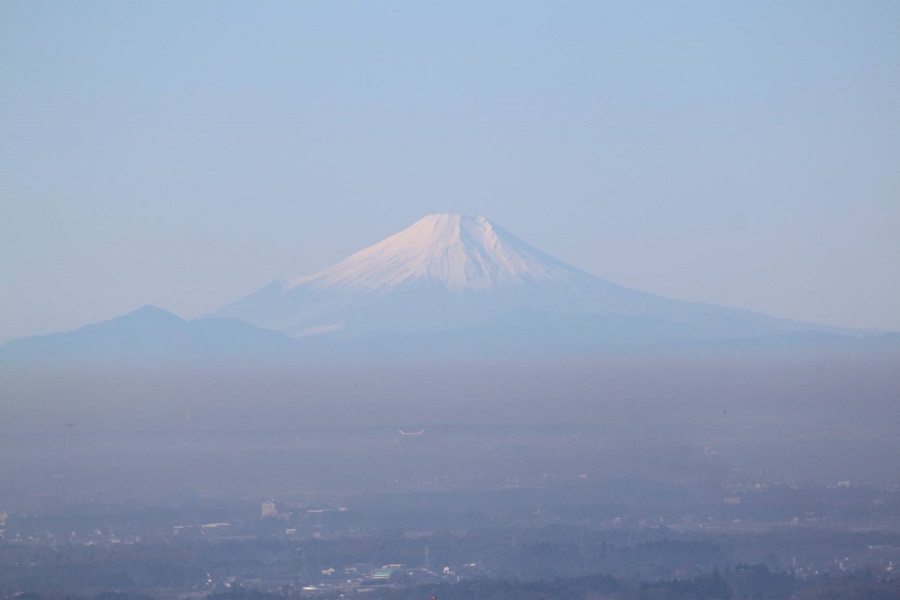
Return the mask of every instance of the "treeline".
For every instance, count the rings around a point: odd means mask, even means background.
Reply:
[[[669,600],[895,600],[900,598],[900,578],[878,577],[869,572],[806,580],[795,579],[790,573],[770,570],[763,565],[739,565],[733,569],[717,570],[691,578],[652,582],[602,575],[555,579],[547,581],[481,580],[402,587],[387,587],[363,596],[375,600]],[[229,591],[208,594],[204,600],[281,600],[287,598],[312,598],[316,600],[333,600],[330,596],[321,594],[308,595],[297,590],[286,590],[276,593],[236,587]],[[150,595],[125,592],[109,592],[88,596],[69,595],[62,591],[48,594],[25,593],[6,597],[12,600],[165,600]]]
[[[454,584],[425,585],[403,590],[393,590],[387,594],[380,594],[383,600],[412,600],[434,598],[441,600],[731,600],[735,597],[731,588],[721,573],[717,570],[710,574],[698,576],[690,579],[658,582],[644,582],[601,575],[533,582],[501,581],[465,581]]]
[[[378,600],[427,600],[433,598],[440,600],[893,600],[900,599],[900,578],[877,577],[869,573],[858,573],[837,577],[823,577],[812,580],[799,580],[787,572],[770,570],[764,565],[738,565],[724,570],[715,569],[709,573],[686,579],[674,579],[663,581],[646,581],[602,575],[528,582],[501,580],[465,581],[453,584],[422,585],[403,589],[384,590],[377,594]]]

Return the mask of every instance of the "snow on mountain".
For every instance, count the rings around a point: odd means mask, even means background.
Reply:
[[[482,217],[473,215],[436,214],[424,217],[406,229],[352,255],[332,267],[310,276],[279,280],[215,312],[212,316],[235,318],[294,336],[326,335],[341,338],[420,334],[476,329],[485,324],[503,322],[508,329],[529,327],[529,314],[560,315],[569,324],[582,317],[595,321],[598,315],[605,317],[607,334],[599,335],[598,342],[627,340],[635,328],[635,343],[676,339],[714,339],[754,337],[823,327],[785,320],[743,310],[672,300],[616,285],[550,257]]]
[[[314,275],[276,281],[214,313],[211,318],[188,321],[153,306],[70,332],[14,340],[0,347],[0,364],[153,364],[261,361],[468,359],[476,357],[572,355],[632,347],[714,350],[726,349],[843,348],[855,351],[873,344],[896,352],[897,336],[867,341],[857,348],[855,336],[863,334],[773,317],[745,310],[673,300],[619,286],[556,260],[481,217],[442,214],[425,217],[408,228]]]
[[[504,285],[519,285],[529,282],[561,281],[585,275],[540,252],[479,215],[436,214],[424,217],[406,229],[352,255],[338,264],[314,275],[288,280],[285,291],[305,285],[320,288],[335,286],[348,290],[390,290],[410,281],[423,280],[441,284],[449,290],[458,291],[466,289],[484,291]]]

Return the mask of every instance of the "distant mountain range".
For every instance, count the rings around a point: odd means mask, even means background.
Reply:
[[[169,363],[217,361],[274,360],[298,356],[303,348],[281,333],[256,327],[239,321],[226,319],[204,319],[188,321],[158,307],[147,305],[123,316],[68,332],[22,338],[11,341],[0,347],[0,362],[73,364]]]
[[[233,318],[295,336],[327,335],[347,340],[386,335],[470,331],[475,338],[485,327],[497,334],[505,332],[526,342],[551,339],[556,343],[567,342],[631,345],[686,340],[708,340],[756,337],[802,331],[852,333],[821,325],[791,321],[744,310],[673,300],[619,286],[554,259],[480,216],[440,214],[427,216],[406,229],[315,275],[277,281],[217,311],[210,316]]]
[[[879,335],[778,318],[746,310],[669,299],[619,286],[552,258],[480,216],[442,214],[425,217],[408,228],[312,276],[278,280],[204,318],[188,321],[150,305],[127,315],[70,332],[12,340],[0,348],[0,362],[48,362],[287,361],[329,359],[544,355],[618,351],[624,348],[803,348],[846,346],[896,347],[899,335]]]

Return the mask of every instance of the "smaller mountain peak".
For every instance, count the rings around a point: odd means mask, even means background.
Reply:
[[[151,304],[146,304],[128,313],[115,318],[112,320],[121,319],[126,319],[131,320],[135,319],[161,321],[177,321],[182,322],[185,320],[171,312]]]
[[[155,313],[160,314],[170,312],[155,305],[151,304],[144,304],[130,312],[134,314],[144,313],[149,314]]]
[[[172,312],[164,309],[152,304],[145,304],[135,309],[127,314],[167,315],[171,315],[176,316]]]

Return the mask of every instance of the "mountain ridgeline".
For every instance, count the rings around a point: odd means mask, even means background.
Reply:
[[[0,360],[16,362],[135,360],[311,360],[443,358],[480,359],[489,356],[579,355],[666,348],[693,349],[746,348],[754,350],[855,347],[898,347],[896,334],[873,335],[779,318],[745,310],[674,300],[626,288],[572,267],[544,253],[482,217],[473,215],[436,214],[424,217],[411,226],[317,274],[276,281],[204,317],[190,322],[148,306],[125,316],[68,333],[14,340],[0,349]]]
[[[234,318],[293,336],[328,335],[347,339],[385,335],[477,332],[481,327],[492,331],[492,336],[504,331],[518,338],[530,331],[542,338],[557,322],[564,331],[574,324],[581,332],[579,343],[640,344],[680,340],[707,340],[756,337],[808,330],[835,331],[823,326],[780,319],[748,311],[668,299],[616,285],[550,257],[480,216],[440,214],[427,216],[401,232],[356,253],[336,265],[314,275],[277,281],[215,312],[212,316]]]

